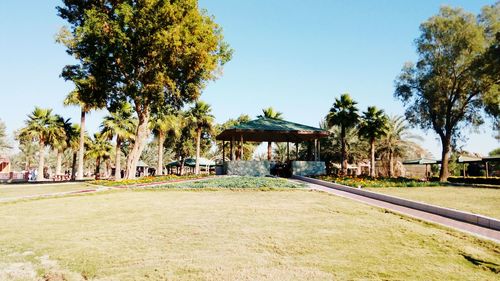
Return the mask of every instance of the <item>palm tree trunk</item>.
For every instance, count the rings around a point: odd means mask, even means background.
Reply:
[[[63,154],[61,151],[57,151],[57,155],[56,170],[55,174],[58,175],[62,174],[61,173],[62,160]]]
[[[97,157],[96,160],[95,176],[95,180],[98,180],[99,179],[100,165],[100,157]]]
[[[195,169],[195,173],[197,176],[200,172],[199,161],[200,156],[200,152],[201,134],[201,128],[197,128],[197,132],[196,149],[196,158]]]
[[[38,170],[37,181],[44,181],[44,159],[45,161],[44,154],[45,145],[44,141],[40,141],[39,156],[39,161]]]
[[[115,161],[115,180],[117,181],[121,179],[121,141],[119,137],[117,137],[116,141],[116,145],[115,152],[116,150]]]
[[[341,161],[342,159],[341,166],[341,175],[343,175],[343,176],[347,174],[347,165],[348,165],[347,161],[347,157],[345,136],[346,134],[344,126],[341,126]]]
[[[371,163],[370,175],[371,177],[375,177],[376,176],[375,171],[375,140],[373,137],[370,141],[370,147],[371,161],[370,165]]]
[[[163,175],[163,147],[165,138],[164,133],[164,132],[160,130],[159,132],[158,139],[158,165],[156,173],[159,176]]]
[[[272,142],[268,142],[267,151],[268,156],[268,160],[271,161],[272,159]]]
[[[73,154],[72,167],[72,171],[71,180],[73,180],[73,182],[76,178],[76,168],[77,158],[77,154],[75,151]]]
[[[84,171],[84,149],[85,129],[85,122],[86,110],[85,112],[83,105],[81,108],[81,113],[80,134],[79,146],[78,157],[78,164],[77,177],[78,181],[83,179]]]
[[[446,136],[445,134],[445,136],[441,138],[442,145],[442,149],[441,166],[439,178],[440,182],[446,182],[448,178],[449,172],[449,162],[451,147],[451,136]]]
[[[392,178],[394,174],[394,160],[393,153],[391,150],[389,153],[389,177],[391,177]]]

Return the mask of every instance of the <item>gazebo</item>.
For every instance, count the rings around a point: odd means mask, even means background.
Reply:
[[[421,159],[407,160],[403,161],[402,165],[425,165],[425,178],[428,179],[429,179],[429,165],[438,164],[442,163],[441,162],[437,160],[425,158],[419,158]]]
[[[485,157],[478,157],[462,155],[458,158],[457,162],[463,164],[463,176],[465,179],[466,175],[466,164],[470,164],[474,163],[479,164],[484,164],[485,168],[486,177],[489,177],[489,163],[492,162],[500,162],[500,155],[497,155]]]
[[[325,163],[321,162],[320,151],[320,143],[318,140],[329,135],[328,131],[313,127],[278,119],[268,118],[263,117],[231,127],[225,130],[216,137],[216,140],[222,141],[224,170],[227,174],[248,175],[264,176],[270,174],[270,169],[272,157],[269,154],[267,161],[242,161],[243,157],[243,146],[244,142],[278,142],[287,143],[287,160],[290,164],[292,174],[309,175],[320,174],[324,174],[326,170]],[[299,160],[299,144],[303,142],[309,142],[313,144],[313,155],[314,161],[303,161]],[[295,160],[291,162],[290,151],[290,145],[295,144]],[[225,156],[226,142],[229,142],[230,156],[227,162]]]

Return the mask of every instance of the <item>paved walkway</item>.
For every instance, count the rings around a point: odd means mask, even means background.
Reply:
[[[477,236],[498,242],[500,243],[500,232],[492,229],[486,228],[463,222],[417,210],[386,202],[347,192],[330,188],[315,184],[299,181],[307,185],[312,189],[322,191],[339,196],[355,200],[363,203],[382,208],[406,215],[423,220],[435,223],[462,231]]]

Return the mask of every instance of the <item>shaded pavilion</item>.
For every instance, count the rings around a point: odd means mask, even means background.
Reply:
[[[328,136],[329,132],[322,129],[283,120],[262,117],[257,119],[234,126],[225,130],[216,137],[216,140],[222,141],[223,153],[223,161],[225,161],[225,150],[226,142],[229,142],[230,148],[230,161],[243,159],[243,151],[242,147],[244,142],[278,142],[287,143],[287,159],[290,160],[290,144],[295,144],[295,155],[297,160],[299,143],[306,142],[310,142],[314,143],[313,153],[315,161],[320,161],[320,142],[317,140]],[[237,153],[233,153],[236,145]],[[269,160],[271,160],[268,155]]]
[[[485,157],[476,157],[463,155],[458,158],[457,162],[462,164],[463,166],[463,176],[465,179],[466,175],[466,164],[473,164],[471,163],[480,164],[484,164],[485,168],[486,177],[489,177],[489,163],[492,162],[500,162],[500,155],[497,155]]]
[[[428,179],[429,177],[429,165],[438,164],[439,164],[442,162],[437,160],[425,158],[419,158],[421,159],[407,160],[403,161],[402,164],[405,165],[425,165],[425,178]]]

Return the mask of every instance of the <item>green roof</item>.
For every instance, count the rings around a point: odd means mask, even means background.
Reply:
[[[264,141],[283,142],[299,142],[322,138],[328,136],[329,132],[322,129],[283,120],[268,118],[260,118],[234,126],[224,131],[217,136],[217,140],[224,140],[228,141],[234,139],[239,141],[242,136],[244,141],[251,141],[260,142]]]
[[[199,160],[199,165],[202,166],[214,166],[216,165],[215,161],[210,160],[202,157],[200,157]],[[194,167],[196,163],[196,158],[186,158],[184,162],[184,165],[187,166]],[[167,166],[179,166],[182,164],[178,161],[174,161],[172,162],[167,164]]]
[[[420,159],[408,160],[403,161],[403,165],[420,165],[433,164],[437,164],[441,162],[433,159],[421,158]]]

